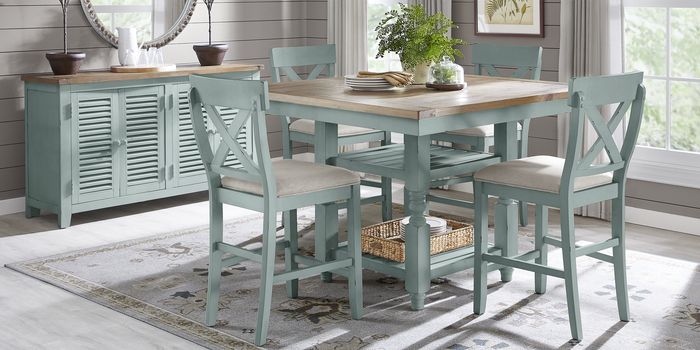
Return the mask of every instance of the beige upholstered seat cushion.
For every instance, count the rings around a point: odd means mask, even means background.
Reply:
[[[479,181],[555,193],[559,192],[562,174],[563,174],[565,159],[549,156],[536,156],[505,162],[486,167],[475,174],[474,178]],[[577,191],[602,185],[611,183],[612,179],[612,173],[607,173],[596,175],[576,178],[573,191]]]
[[[448,132],[448,134],[455,135],[477,137],[489,137],[494,136],[494,125],[479,126],[481,127],[470,128],[453,131]],[[518,130],[522,130],[522,126],[518,122],[517,126]]]
[[[299,119],[294,121],[290,124],[290,131],[293,131],[311,135],[314,135],[315,126],[315,122],[313,120],[303,119]],[[350,136],[361,135],[374,132],[377,132],[377,130],[353,126],[343,125],[338,125],[338,136]]]
[[[352,185],[360,183],[360,176],[348,170],[342,168],[326,165],[294,160],[282,160],[276,160],[272,162],[272,170],[276,178],[276,182],[278,197],[282,197],[307,193],[330,189]],[[235,190],[259,195],[263,195],[262,185],[258,183],[241,180],[230,177],[224,176],[221,181],[223,187]]]

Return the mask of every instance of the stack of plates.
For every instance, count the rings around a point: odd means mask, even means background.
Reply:
[[[436,217],[426,216],[426,221],[429,227],[430,231],[430,235],[434,235],[441,234],[447,232],[447,224],[446,220]],[[401,220],[400,230],[400,234],[401,238],[405,241],[405,226],[409,223],[410,217],[406,217]]]
[[[363,78],[359,78],[355,75],[345,75],[345,81],[346,85],[355,90],[370,91],[379,91],[390,90],[394,88],[394,86],[387,82],[384,78],[380,77]]]

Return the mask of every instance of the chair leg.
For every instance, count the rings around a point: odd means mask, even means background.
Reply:
[[[548,208],[538,203],[536,207],[535,236],[535,250],[540,251],[540,256],[535,259],[535,263],[547,266],[547,257],[548,251],[547,246],[544,241],[544,237],[547,235],[548,229]],[[538,294],[543,294],[546,292],[547,278],[547,274],[535,273],[535,292]]]
[[[563,260],[565,285],[570,326],[572,338],[579,341],[582,339],[582,333],[577,276],[577,271],[575,249],[575,242],[574,219],[573,208],[566,206],[562,206],[560,210]]]
[[[261,270],[262,270],[256,331],[255,338],[255,344],[261,346],[265,344],[267,339],[267,335],[272,298],[276,242],[276,226],[276,213],[271,208],[267,208],[265,214],[263,232],[263,240]]]
[[[360,220],[360,185],[356,185],[352,187],[352,195],[348,202],[347,211],[348,253],[353,259],[352,271],[349,276],[348,281],[348,286],[350,297],[349,299],[352,319],[361,319],[363,312],[363,294],[362,259],[360,229],[361,225]]]
[[[519,210],[520,226],[525,227],[527,227],[529,223],[528,216],[528,204],[527,202],[519,201],[518,204]]]
[[[297,209],[286,211],[284,214],[285,240],[289,241],[289,246],[285,250],[285,272],[293,271],[298,269],[298,264],[294,261],[294,257],[298,252],[298,236],[297,213]],[[286,281],[287,296],[290,298],[298,298],[298,279],[294,279]]]
[[[328,203],[323,205],[325,208],[325,225],[327,232],[315,232],[315,258],[324,262],[334,259],[334,252],[338,247],[338,206],[334,203]],[[323,282],[332,282],[332,272],[324,272],[320,275]]]
[[[389,177],[381,177],[381,189],[383,198],[382,203],[382,220],[387,221],[391,220],[393,215],[392,204],[393,197],[392,194],[392,179]]]
[[[382,177],[381,180],[382,194],[383,198],[382,207],[382,220],[387,221],[391,220],[393,216],[392,202],[393,198],[392,187],[392,179],[389,177]],[[384,134],[384,137],[380,145],[384,146],[392,144],[391,136],[391,132],[386,131]]]
[[[220,292],[220,284],[222,268],[222,258],[223,252],[218,249],[218,244],[223,242],[223,204],[216,199],[210,197],[210,239],[208,277],[208,284],[205,317],[205,325],[212,326],[216,325],[219,304]]]
[[[613,238],[619,238],[619,245],[613,248],[613,254],[616,294],[619,316],[621,321],[630,321],[629,308],[629,302],[626,273],[625,231],[624,194],[612,200],[612,232]]]
[[[482,254],[487,253],[488,243],[488,196],[482,192],[482,184],[479,182],[474,182],[475,214],[475,225],[474,237],[475,241],[474,248],[474,314],[483,314],[485,310],[487,295],[487,262],[482,259]]]

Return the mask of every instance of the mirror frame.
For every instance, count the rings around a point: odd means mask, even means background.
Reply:
[[[179,19],[173,25],[168,32],[150,41],[143,43],[142,48],[147,48],[154,47],[159,48],[166,45],[177,37],[185,28],[189,23],[193,15],[198,0],[187,0]],[[81,0],[82,9],[88,21],[101,38],[115,48],[118,48],[118,36],[105,26],[98,17],[93,5],[92,0]]]

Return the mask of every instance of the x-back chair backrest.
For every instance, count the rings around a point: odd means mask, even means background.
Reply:
[[[496,45],[486,44],[472,44],[471,48],[475,74],[479,75],[500,76],[504,76],[498,71],[497,67],[510,68],[515,68],[515,70],[510,76],[514,78],[540,80],[542,61],[542,47]]]
[[[307,75],[306,80],[312,80],[318,78],[321,73],[326,70],[327,76],[331,77],[335,76],[335,69],[336,57],[335,44],[327,44],[327,45],[273,48],[271,56],[271,65],[273,68],[273,82],[281,82],[281,73],[285,74],[289,80],[301,80],[301,78],[294,67],[314,66],[311,72]]]
[[[209,180],[211,190],[220,187],[221,176],[227,176],[246,181],[261,183],[266,197],[271,194],[276,194],[274,177],[272,173],[265,117],[269,104],[267,82],[256,80],[235,80],[193,75],[190,79],[191,86],[190,97],[190,107],[196,140]],[[251,120],[253,149],[245,149],[237,140],[238,136],[247,124]],[[239,111],[228,127],[218,108],[230,108]],[[229,154],[233,154],[241,164],[237,168],[224,165]],[[221,141],[213,144],[210,141],[206,123],[210,123],[209,128],[215,130]],[[208,113],[205,121],[202,108]]]
[[[569,83],[569,104],[572,108],[565,166],[560,191],[572,192],[574,182],[576,177],[593,175],[613,172],[613,182],[622,183],[625,179],[630,160],[635,147],[642,119],[646,91],[643,85],[643,72],[607,76],[572,78]],[[584,125],[587,119],[598,137],[588,149],[583,149]],[[615,131],[621,127],[625,130],[621,149],[617,144],[614,137]],[[604,118],[600,110],[609,105],[617,106],[609,119]],[[595,163],[602,151],[605,151],[609,162],[601,164]],[[628,110],[630,112],[626,127],[624,120]]]

